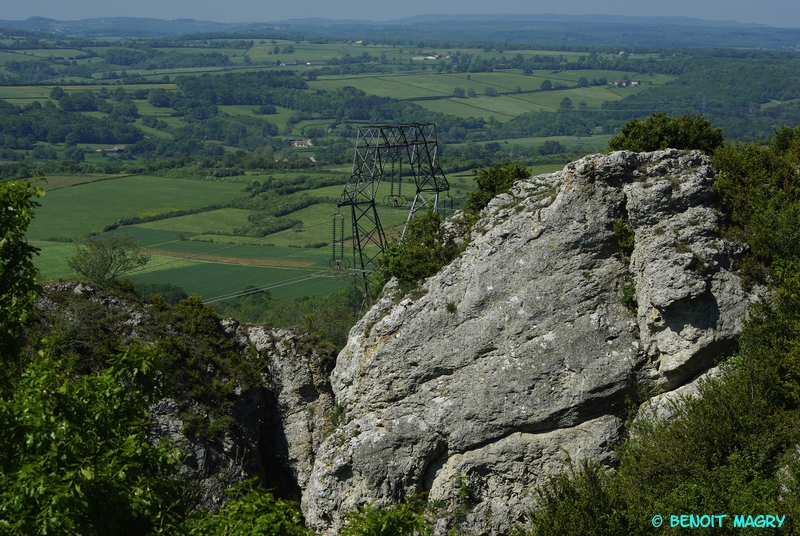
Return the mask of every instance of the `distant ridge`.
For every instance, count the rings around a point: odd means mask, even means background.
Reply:
[[[274,21],[226,23],[185,18],[170,20],[152,18],[124,17],[102,17],[63,21],[50,18],[37,16],[22,20],[0,20],[0,28],[46,31],[100,27],[113,27],[123,29],[149,29],[154,32],[183,33],[180,28],[206,31],[226,31],[270,25],[300,25],[304,26],[355,25],[410,25],[434,22],[463,22],[483,21],[589,23],[614,24],[644,24],[741,28],[773,28],[767,25],[726,20],[709,20],[679,16],[624,16],[599,14],[579,15],[537,14],[466,14],[460,15],[433,14],[381,21],[352,19],[296,18]]]
[[[712,21],[688,17],[643,17],[639,16],[538,14],[534,15],[498,14],[473,14],[457,15],[435,14],[384,21],[338,20],[319,18],[290,19],[271,22],[245,22],[225,23],[184,18],[174,20],[128,17],[93,18],[69,21],[60,21],[43,17],[34,17],[24,20],[0,20],[0,29],[56,34],[60,36],[96,39],[115,38],[151,38],[195,35],[202,39],[217,38],[286,38],[295,39],[299,36],[313,36],[336,40],[362,39],[395,42],[509,43],[579,47],[603,46],[620,47],[668,47],[763,48],[787,51],[800,51],[800,28],[782,28],[724,20]]]
[[[771,28],[764,24],[745,23],[729,20],[707,20],[689,17],[655,16],[627,16],[596,14],[582,15],[536,14],[484,14],[440,15],[436,14],[411,17],[389,21],[386,23],[403,24],[413,24],[434,21],[478,21],[482,20],[501,21],[514,21],[584,23],[622,24],[646,24],[743,28]]]

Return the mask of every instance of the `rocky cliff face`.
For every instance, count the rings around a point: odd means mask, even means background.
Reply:
[[[334,404],[329,381],[331,360],[309,343],[309,335],[290,330],[257,326],[243,326],[232,320],[222,320],[226,335],[235,340],[242,352],[251,347],[253,358],[268,361],[268,366],[259,388],[237,389],[235,406],[230,416],[238,425],[215,440],[186,435],[177,402],[169,397],[160,400],[150,410],[154,438],[166,438],[181,450],[183,457],[179,474],[193,484],[201,506],[215,510],[230,498],[225,492],[230,487],[249,478],[256,478],[263,485],[283,497],[298,500],[311,471],[316,449],[330,429],[329,416]],[[194,402],[195,410],[202,415],[209,410]]]
[[[456,523],[468,534],[496,534],[504,532],[535,504],[534,488],[562,469],[567,455],[574,461],[587,457],[613,464],[612,445],[620,439],[625,402],[641,386],[667,392],[686,384],[732,350],[751,297],[730,268],[745,247],[721,238],[714,229],[722,223],[711,188],[714,172],[705,156],[671,150],[641,154],[623,152],[585,157],[558,172],[522,181],[490,203],[463,255],[424,284],[421,297],[396,298],[391,288],[354,328],[332,374],[333,395],[345,409],[348,421],[320,444],[314,442],[315,460],[310,473],[300,472],[303,510],[310,527],[335,535],[345,513],[367,503],[390,504],[422,492],[463,515],[440,520],[439,533]],[[626,226],[636,233],[631,254],[620,253],[619,239]]]
[[[87,369],[102,367],[105,357],[120,347],[139,340],[153,343],[161,357],[157,362],[163,397],[150,407],[150,440],[154,443],[166,439],[181,450],[182,458],[179,474],[192,484],[191,490],[200,506],[215,510],[231,497],[224,490],[243,480],[253,477],[280,496],[298,500],[311,471],[316,449],[330,430],[329,415],[334,406],[329,377],[334,362],[330,350],[310,335],[292,330],[241,325],[233,320],[221,320],[214,315],[204,315],[200,331],[190,327],[185,314],[192,313],[144,303],[134,295],[90,285],[63,282],[48,283],[36,304],[40,313],[39,328],[27,336],[37,338],[50,337],[58,351],[77,355]],[[192,433],[187,426],[192,421],[227,423],[219,433]],[[238,368],[242,360],[255,362],[246,378]],[[201,389],[204,384],[217,386],[219,397]],[[182,373],[192,373],[192,382],[182,382]],[[188,360],[179,361],[184,350]]]

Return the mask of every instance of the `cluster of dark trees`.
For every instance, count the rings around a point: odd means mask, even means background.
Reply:
[[[103,56],[107,64],[112,65],[124,66],[129,68],[150,70],[195,67],[215,67],[232,65],[229,57],[218,52],[205,53],[201,52],[186,54],[174,51],[167,52],[152,48],[144,50],[120,48],[108,49]]]
[[[122,122],[111,117],[97,118],[78,113],[72,113],[57,106],[49,101],[42,105],[36,101],[24,107],[19,107],[0,100],[0,139],[5,147],[15,149],[33,149],[36,142],[61,143],[74,146],[78,143],[133,143],[142,139],[142,132],[126,122]]]

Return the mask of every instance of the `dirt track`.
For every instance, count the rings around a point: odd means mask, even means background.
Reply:
[[[238,264],[248,266],[288,267],[293,268],[300,268],[313,265],[313,262],[303,261],[276,260],[266,259],[254,259],[197,254],[192,254],[149,249],[145,249],[144,252],[151,255],[165,256],[207,262],[214,262],[232,264]]]

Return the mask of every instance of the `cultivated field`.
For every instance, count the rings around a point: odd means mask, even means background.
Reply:
[[[247,227],[254,211],[224,206],[230,201],[248,195],[242,189],[248,182],[273,177],[277,181],[315,173],[315,169],[292,172],[249,171],[245,174],[216,180],[172,178],[144,174],[51,172],[43,186],[46,192],[28,235],[41,252],[36,261],[44,279],[70,276],[66,260],[75,252],[71,241],[131,218],[157,219],[133,225],[123,225],[113,232],[130,234],[144,245],[153,257],[149,265],[130,276],[137,283],[169,282],[211,300],[241,292],[246,286],[269,287],[274,298],[328,293],[349,283],[347,279],[333,277],[326,267],[331,256],[332,222],[342,185],[330,186],[292,193],[285,200],[308,196],[325,200],[280,217],[303,222],[300,226],[260,237],[238,236],[235,230]],[[121,88],[132,97],[138,115],[128,120],[152,140],[172,141],[176,132],[195,123],[169,107],[156,107],[146,98],[151,89],[164,89],[169,96],[179,91],[174,79],[182,75],[220,74],[245,70],[294,70],[304,74],[326,68],[308,81],[309,91],[335,91],[350,86],[374,95],[415,102],[424,109],[467,119],[471,117],[502,123],[529,111],[556,111],[567,96],[576,108],[598,110],[606,101],[616,101],[652,85],[662,85],[675,78],[667,75],[644,75],[631,71],[538,70],[527,74],[518,69],[498,69],[491,72],[450,72],[445,60],[419,59],[434,54],[449,55],[457,52],[477,59],[546,56],[568,62],[577,62],[583,53],[527,50],[498,52],[474,48],[450,49],[364,45],[356,43],[319,44],[279,40],[257,40],[250,48],[225,48],[226,40],[186,41],[184,47],[159,47],[164,54],[220,54],[229,58],[229,66],[147,69],[106,64],[103,55],[119,46],[91,46],[85,49],[0,50],[0,63],[43,60],[56,69],[79,56],[74,65],[92,68],[91,78],[65,75],[56,82],[27,85],[0,85],[0,99],[18,106],[48,102],[56,84],[71,96],[88,90],[104,99]],[[279,133],[272,140],[304,135],[310,128],[325,131],[322,141],[335,138],[346,126],[327,116],[277,106],[274,114],[257,116],[276,125]],[[557,141],[568,151],[590,153],[605,150],[608,135],[587,137],[561,136],[494,140],[506,154],[535,155],[546,141]],[[384,207],[381,202],[391,188],[384,182],[377,195],[381,220],[388,235],[396,235],[407,219],[408,209]],[[332,64],[345,55],[355,58],[367,53],[374,71],[366,74],[346,74]],[[471,171],[449,174],[452,198],[463,200],[475,185]],[[111,144],[85,143],[85,161],[102,170],[104,163],[119,162],[118,157],[97,153]],[[608,84],[577,88],[579,78],[612,80],[626,76],[643,81],[638,88],[617,88]],[[219,105],[221,117],[251,119],[256,105]],[[65,143],[44,141],[35,145],[60,155],[67,149]],[[534,175],[562,168],[561,164],[534,166]],[[114,118],[106,111],[85,111],[86,116],[104,120]],[[328,170],[349,174],[350,163],[326,166]],[[199,209],[203,212],[167,218],[163,214]],[[315,156],[316,147],[291,150],[303,156]],[[569,89],[541,90],[544,80]],[[476,96],[454,97],[457,87]],[[230,153],[241,149],[221,142],[222,149]],[[349,210],[342,210],[347,219],[345,235],[350,233]],[[276,156],[289,150],[286,144],[275,149]],[[412,185],[405,183],[403,193],[410,198]],[[450,144],[443,151],[456,150],[465,144]],[[8,68],[0,68],[0,75],[14,75]],[[349,124],[354,128],[369,121],[353,121]],[[141,76],[133,84],[123,77]],[[280,66],[280,62],[294,62],[298,65]],[[351,256],[349,241],[344,254]],[[142,157],[123,155],[134,160]]]
[[[336,201],[343,186],[330,186],[287,195],[287,200],[302,195],[325,197],[330,200],[293,212],[285,217],[303,221],[302,228],[285,230],[259,238],[213,234],[209,232],[224,232],[248,225],[249,210],[224,208],[121,227],[112,232],[128,234],[145,246],[152,259],[146,267],[129,276],[136,283],[167,282],[210,300],[237,293],[249,286],[268,287],[275,299],[317,294],[324,295],[349,283],[350,279],[328,272],[328,262],[332,255],[332,217],[337,212]],[[98,232],[122,218],[155,216],[167,212],[199,208],[219,204],[245,195],[242,189],[247,180],[264,180],[265,176],[253,174],[230,181],[192,180],[142,176],[106,178],[79,176],[58,176],[46,185],[48,189],[29,231],[31,242],[42,250],[35,262],[45,279],[68,277],[67,259],[74,254],[74,246],[66,241],[91,232]],[[408,211],[380,205],[378,210],[387,233],[406,222]],[[467,184],[453,188],[455,193],[465,195],[470,188]],[[389,184],[381,184],[378,199],[389,193]],[[344,254],[350,257],[352,245],[347,241]],[[273,174],[278,179],[292,174]],[[341,212],[349,219],[349,209]],[[350,233],[349,222],[344,231]]]

